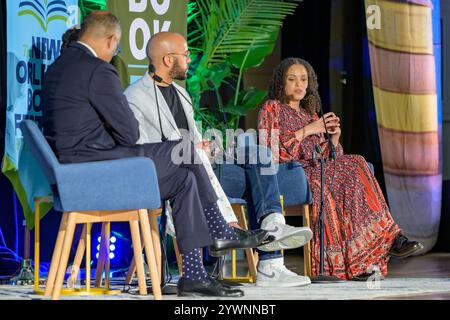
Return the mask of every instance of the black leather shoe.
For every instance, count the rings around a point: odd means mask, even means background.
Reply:
[[[208,251],[209,255],[213,257],[221,257],[227,255],[229,252],[230,254],[231,249],[216,250],[214,247],[215,246],[209,246]]]
[[[393,244],[390,250],[390,256],[396,258],[401,259],[406,258],[413,255],[423,249],[423,245],[420,243],[416,241],[411,241],[405,236],[401,234],[399,234],[395,239]]]
[[[262,242],[266,240],[268,236],[268,232],[264,230],[260,230],[246,231],[239,229],[234,229],[236,235],[238,239],[228,240],[230,239],[215,239],[213,245],[209,247],[212,256],[218,256],[213,254],[218,254],[223,255],[222,253],[226,254],[229,249],[237,249],[254,248],[260,246]]]
[[[375,271],[371,273],[364,273],[354,277],[349,280],[354,281],[367,281],[370,277],[375,276],[373,277],[374,281],[378,277],[378,280],[383,280],[385,279],[384,276],[383,277],[380,272],[379,276],[377,276],[376,277],[375,273],[377,271]]]
[[[244,296],[244,292],[239,289],[234,289],[227,287],[223,285],[218,281],[210,277],[209,277],[203,282],[186,279],[182,277],[179,280],[177,284],[178,296],[188,297],[191,296],[203,296],[226,297],[240,297]]]
[[[251,230],[246,231],[238,228],[234,228],[236,235],[241,236],[251,236],[260,237],[261,240],[260,245],[264,245],[269,243],[275,240],[274,236],[269,234],[269,232],[263,229],[259,229]]]

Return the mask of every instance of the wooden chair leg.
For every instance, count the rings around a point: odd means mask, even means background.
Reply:
[[[97,260],[97,262],[95,284],[96,287],[100,287],[102,283],[103,273],[103,271],[105,267],[107,256],[106,258],[107,253],[107,249],[105,244],[106,234],[107,223],[103,222],[105,223],[102,223],[100,248],[99,257]]]
[[[157,219],[157,217],[159,214],[157,210],[150,210],[150,219],[149,217],[150,222],[151,234],[154,251],[156,258],[156,259],[158,274],[161,274],[162,268],[161,263],[162,265],[162,257],[160,241],[158,224]]]
[[[111,260],[109,256],[110,256],[110,239],[111,227],[111,223],[109,222],[107,223],[106,224],[105,240],[106,254],[105,273],[105,287],[108,291],[110,288],[110,262]]]
[[[131,283],[136,272],[136,263],[134,257],[134,255],[129,266],[127,275],[125,281],[126,284],[131,284]],[[144,248],[144,243],[141,236],[141,247]],[[142,231],[141,232],[142,234]]]
[[[134,256],[136,263],[137,274],[138,278],[139,292],[142,296],[147,294],[147,290],[145,278],[145,274],[142,257],[142,251],[140,235],[139,229],[139,225],[138,221],[130,221],[130,228],[132,239],[133,246]]]
[[[155,244],[152,241],[152,236],[149,234],[150,228],[149,216],[148,215],[147,210],[139,210],[139,218],[141,226],[143,239],[147,262],[149,268],[151,281],[152,281],[152,286],[154,298],[156,300],[161,300],[162,296],[160,284],[160,273],[158,272],[157,259],[155,256],[155,253],[153,249]],[[139,261],[136,259],[137,268],[139,268]],[[158,248],[159,246],[159,237],[158,239]]]
[[[40,203],[39,198],[35,198],[34,201],[35,215],[34,219],[35,223],[34,232],[34,260],[35,264],[34,271],[34,291],[38,293],[39,287],[39,278],[40,260],[39,262],[40,256]]]
[[[83,258],[86,247],[86,224],[83,224],[83,227],[76,253],[69,278],[68,283],[73,284],[75,284],[77,279]]]
[[[249,248],[245,250],[246,256],[249,270],[250,276],[252,279],[253,283],[256,283],[257,268],[256,267],[257,265],[253,251],[253,249]],[[237,210],[238,214],[237,216],[239,225],[245,230],[248,230],[248,225],[245,218],[245,212],[244,207],[245,206],[241,205],[239,210]]]
[[[91,261],[91,230],[92,224],[87,222],[86,227],[86,233],[85,237],[86,245],[86,257],[85,261],[86,269],[86,281],[85,279],[86,285],[86,291],[88,292],[90,291],[91,273],[91,265],[90,267]]]
[[[131,261],[129,266],[127,275],[125,281],[126,284],[131,284],[133,278],[136,271],[136,265],[134,257],[134,255]]]
[[[311,250],[311,246],[309,241],[304,247],[304,271],[306,276],[310,277],[311,275],[311,256],[310,254]],[[303,223],[304,227],[310,227],[310,214],[309,205],[305,205],[303,208]]]
[[[176,238],[172,238],[173,240],[173,244],[176,256],[177,264],[180,277],[182,277],[183,273],[182,262],[182,258],[180,254],[179,248],[177,243]]]
[[[65,273],[67,266],[68,261],[74,234],[76,223],[76,217],[78,213],[74,212],[69,213],[66,231],[64,239],[64,242],[62,250],[56,278],[52,295],[52,300],[58,300],[60,297]]]
[[[53,290],[56,275],[59,265],[63,245],[66,231],[68,219],[68,213],[64,213],[61,220],[60,226],[57,237],[55,246],[54,248],[52,257],[46,285],[44,293],[45,296],[50,296]]]
[[[161,268],[162,260],[160,243],[158,227],[157,218],[159,214],[159,210],[150,210],[150,226],[151,230],[152,242],[154,246],[154,251],[156,256],[157,262],[158,274],[161,274],[162,270]],[[136,266],[134,258],[133,258],[129,266],[127,275],[125,281],[126,284],[131,284],[133,278],[136,271]],[[141,244],[143,248],[145,248],[145,244],[142,242]],[[141,229],[141,234],[143,231]]]

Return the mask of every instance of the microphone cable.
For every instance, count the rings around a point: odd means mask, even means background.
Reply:
[[[162,123],[160,113],[160,108],[157,94],[156,87],[156,81],[159,82],[161,82],[162,78],[161,78],[155,74],[155,68],[153,64],[150,64],[149,67],[149,72],[154,75],[151,75],[154,81],[153,82],[154,91],[157,107],[159,123],[161,136],[161,139],[163,142],[168,140],[168,138],[164,135],[162,127]]]

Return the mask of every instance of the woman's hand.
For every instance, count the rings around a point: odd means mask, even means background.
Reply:
[[[340,120],[333,112],[329,112],[319,119],[299,130],[295,132],[296,137],[299,141],[303,140],[307,136],[316,134],[325,133],[325,124],[330,134],[331,134],[330,130],[335,130],[332,128],[339,128],[340,124]]]
[[[328,131],[331,137],[332,142],[335,147],[338,145],[340,136],[341,134],[341,130],[339,125],[328,129]]]
[[[212,142],[210,141],[203,141],[195,145],[197,149],[203,149],[206,153],[209,159],[212,160],[213,158],[211,146]]]

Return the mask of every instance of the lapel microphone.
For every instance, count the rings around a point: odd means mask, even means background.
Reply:
[[[149,72],[153,74],[152,77],[154,80],[154,81],[158,82],[163,83],[170,86],[171,84],[168,83],[154,72],[156,71],[154,65],[150,64],[149,67]],[[189,100],[179,89],[172,85],[172,86],[177,92],[179,94],[193,107],[193,105]]]
[[[149,66],[149,71],[154,81],[153,80],[154,91],[156,102],[158,114],[159,122],[161,137],[161,141],[163,142],[168,140],[168,139],[164,134],[163,132],[161,119],[160,112],[160,108],[157,94],[156,87],[156,82],[162,82],[162,78],[156,75],[155,71],[156,71],[154,66],[155,65],[151,64]]]

